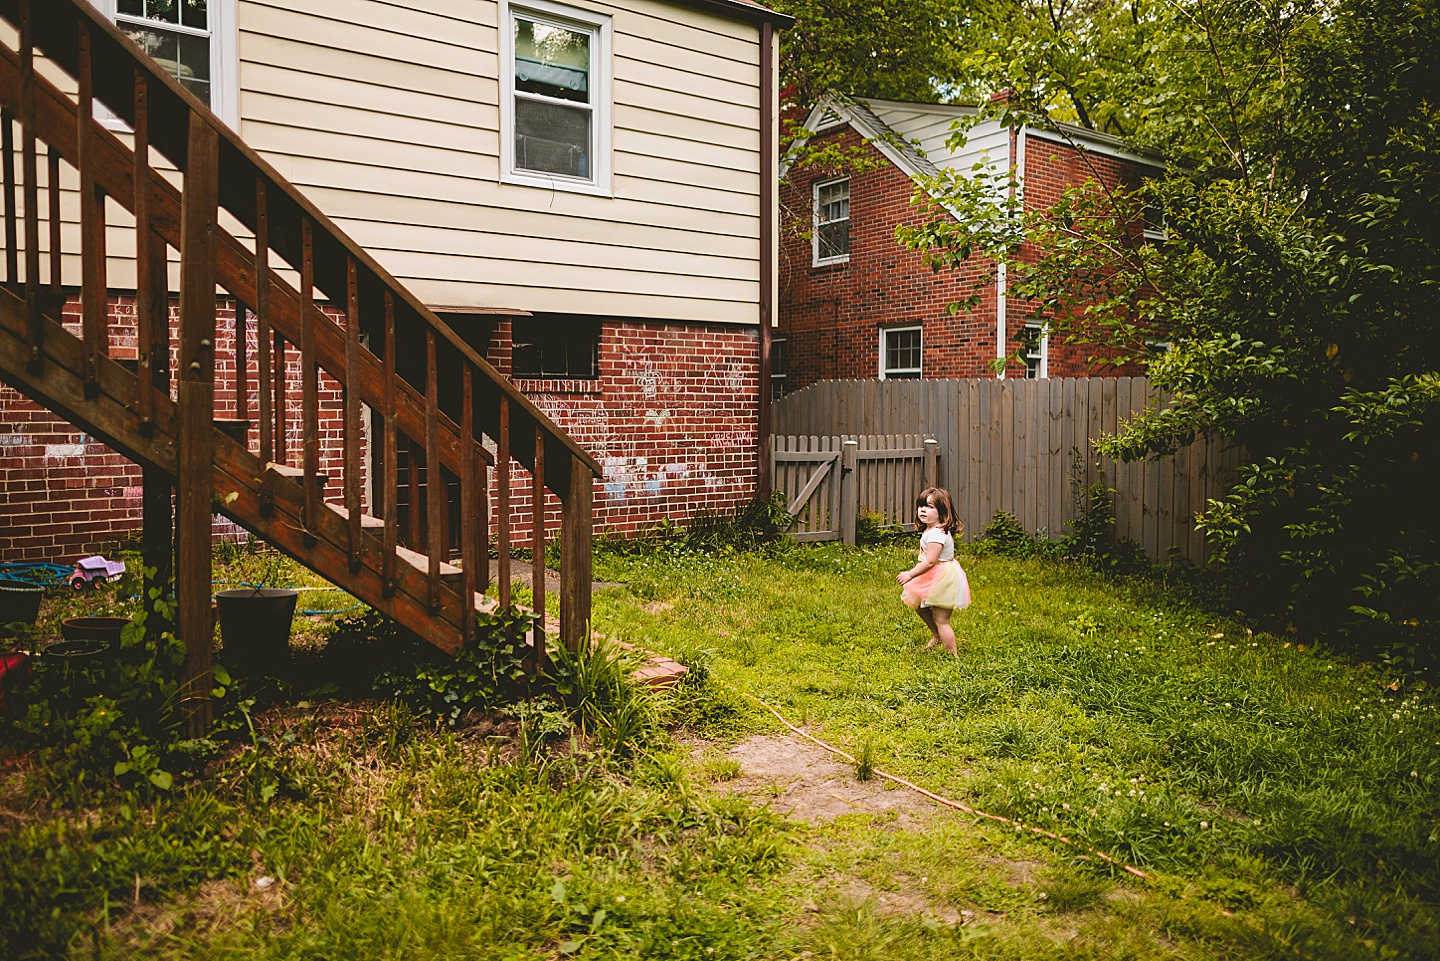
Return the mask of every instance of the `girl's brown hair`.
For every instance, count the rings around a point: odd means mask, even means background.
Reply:
[[[916,500],[916,509],[926,504],[935,507],[939,516],[940,526],[949,534],[953,536],[963,530],[963,525],[955,513],[950,495],[944,488],[932,487],[924,490],[919,494]],[[917,528],[920,526],[917,520]]]

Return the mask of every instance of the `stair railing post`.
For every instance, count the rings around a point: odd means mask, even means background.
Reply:
[[[14,119],[11,110],[7,107],[0,110],[0,171],[3,176],[4,188],[3,208],[4,212],[5,283],[16,284],[20,281],[19,270],[16,192],[17,186],[14,158],[15,154]]]
[[[216,333],[216,269],[219,156],[217,132],[199,114],[189,115],[188,147],[182,199],[180,322],[180,367],[178,389],[179,464],[177,481],[178,555],[177,587],[181,636],[187,648],[180,703],[190,737],[202,736],[211,721],[213,623],[211,613],[211,510],[213,485],[212,450],[214,427],[214,341]]]
[[[264,178],[256,177],[255,267],[255,304],[257,343],[257,407],[259,454],[262,466],[275,460],[274,429],[272,408],[274,377],[271,343],[272,334],[270,301],[268,197]]]
[[[38,375],[44,368],[43,344],[44,323],[39,304],[39,273],[38,194],[36,150],[37,146],[34,53],[31,0],[20,0],[18,13],[20,54],[20,118],[22,129],[22,175],[24,186],[25,295],[29,322],[29,339],[30,355],[27,361],[27,371]]]
[[[173,496],[173,485],[170,477],[158,468],[146,466],[142,473],[142,563],[145,569],[145,576],[143,585],[146,635],[152,638],[174,629],[174,625],[160,615],[156,608],[156,591],[162,597],[170,591],[174,569]]]
[[[302,459],[304,494],[303,523],[306,547],[313,547],[317,539],[320,504],[318,403],[318,372],[314,327],[314,266],[312,225],[309,217],[302,215],[302,254],[300,316],[300,343],[302,410]]]
[[[479,535],[481,528],[478,506],[479,502],[476,479],[478,457],[476,440],[474,436],[474,370],[468,361],[462,361],[462,400],[460,440],[461,448],[460,458],[461,544],[463,575],[462,587],[464,619],[463,636],[468,647],[474,641],[476,632],[476,615],[475,594],[479,589],[479,567],[482,562],[488,565],[488,558],[482,559]]]
[[[133,137],[134,214],[135,218],[137,398],[136,407],[142,434],[153,432],[155,412],[156,310],[154,272],[167,269],[162,259],[157,266],[154,256],[156,249],[152,239],[150,203],[151,197],[149,158],[149,107],[147,73],[137,66],[135,74]],[[168,329],[165,345],[168,353]]]
[[[363,430],[361,406],[360,331],[357,264],[353,256],[347,258],[346,328],[345,382],[343,388],[343,423],[342,438],[345,464],[343,496],[347,514],[347,541],[348,563],[351,573],[358,573],[361,568],[362,505],[362,474],[360,446],[363,439]]]
[[[840,506],[839,529],[842,542],[851,546],[855,545],[857,537],[857,521],[859,505],[858,490],[857,460],[858,442],[854,440],[845,440],[842,445],[840,464]]]
[[[395,323],[393,294],[388,290],[384,293],[384,355],[383,360],[384,378],[382,408],[384,425],[383,438],[383,517],[384,521],[382,567],[383,594],[387,597],[393,596],[398,585],[396,572],[399,516],[398,501],[398,436],[396,424]],[[413,488],[410,497],[414,497]]]
[[[82,330],[85,360],[85,397],[93,398],[99,395],[99,365],[101,356],[108,354],[105,201],[104,195],[96,180],[91,41],[88,23],[82,20],[79,25],[78,48],[78,99],[76,139],[80,189],[82,284]],[[27,239],[32,206],[29,202],[32,156],[28,148],[25,157],[27,165]],[[34,265],[35,285],[38,289],[38,260],[33,249],[26,256]],[[27,263],[27,289],[30,269]]]
[[[502,608],[508,608],[511,603],[511,512],[510,416],[509,401],[502,394],[498,415],[499,421],[497,439],[496,469],[497,501],[497,590],[499,603]]]
[[[426,486],[426,552],[429,562],[427,576],[427,604],[432,615],[440,610],[440,570],[443,532],[447,522],[447,513],[444,509],[446,490],[439,448],[438,375],[435,330],[426,328],[425,452]]]
[[[563,507],[561,535],[560,608],[560,638],[570,651],[575,652],[588,636],[591,613],[591,588],[593,577],[593,477],[584,462],[572,456],[568,492]]]
[[[544,433],[538,421],[534,425],[534,456],[532,468],[532,605],[536,618],[534,630],[534,655],[536,672],[543,670],[545,653],[545,617],[546,583],[545,552],[546,548],[544,462],[545,454]]]

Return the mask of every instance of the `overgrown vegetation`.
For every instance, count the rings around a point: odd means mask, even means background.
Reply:
[[[977,603],[957,618],[959,662],[924,652],[924,627],[897,601],[893,573],[908,564],[912,544],[860,549],[826,546],[709,554],[693,550],[596,557],[598,576],[625,585],[596,594],[596,629],[609,640],[575,656],[556,651],[547,677],[522,684],[476,652],[452,675],[424,662],[415,668],[470,705],[500,705],[450,716],[455,702],[418,692],[375,700],[375,680],[402,675],[403,655],[346,681],[367,700],[331,701],[314,694],[247,715],[248,730],[166,791],[113,778],[88,784],[81,807],[57,806],[40,767],[18,767],[0,797],[0,956],[17,957],[697,958],[811,957],[908,959],[1073,957],[1432,957],[1438,948],[1440,728],[1433,692],[1319,652],[1307,636],[1270,637],[1175,601],[1159,582],[1099,577],[1085,565],[964,553]],[[863,805],[824,825],[781,821],[786,783],[758,793],[731,742],[777,728],[738,691],[756,693],[797,723],[856,754],[858,777],[883,769],[984,809],[1059,831],[1083,846],[1074,850],[938,809],[905,822]],[[335,629],[331,665],[381,662],[408,643],[374,616],[347,620]],[[627,645],[673,653],[692,668],[684,683],[659,697],[634,684]],[[1084,856],[1083,845],[1106,850],[1151,872],[1143,884]]]
[[[1083,484],[1083,466],[1077,451],[1071,471],[1072,520],[1066,522],[1071,530],[1055,541],[1027,530],[1014,515],[1005,511],[997,511],[989,524],[980,531],[973,549],[980,554],[1019,558],[1035,557],[1075,562],[1109,575],[1138,575],[1152,570],[1152,564],[1141,546],[1133,541],[1116,537],[1114,503],[1117,491],[1105,484],[1102,473],[1100,480],[1088,485]]]
[[[1440,507],[1430,495],[1440,443],[1440,336],[1430,294],[1437,280],[1440,121],[1430,91],[1440,63],[1440,7],[1415,0],[1349,0],[1264,6],[1223,0],[1213,3],[1082,5],[1058,11],[1052,41],[973,61],[966,77],[984,76],[1010,94],[981,111],[1009,122],[1055,127],[1062,120],[1090,125],[1103,110],[1136,145],[1155,149],[1172,164],[1166,177],[1137,187],[1102,183],[1098,173],[1047,208],[1025,209],[1008,170],[983,179],[952,171],[915,198],[933,214],[927,223],[899,228],[898,237],[940,267],[959,267],[978,255],[1006,264],[1010,295],[1035,303],[1052,337],[1101,346],[1104,359],[1146,361],[1151,381],[1174,398],[1169,407],[1139,415],[1101,447],[1107,455],[1131,458],[1172,451],[1203,432],[1224,436],[1246,451],[1238,482],[1200,518],[1243,606],[1413,671],[1433,668],[1440,653]],[[1163,213],[1161,240],[1139,237],[1148,210],[1152,226]]]
[[[884,769],[990,812],[1020,819],[1137,864],[1154,876],[1118,901],[1113,871],[1071,847],[1026,843],[1007,854],[1049,871],[1038,888],[1021,884],[1013,897],[996,890],[994,849],[976,850],[942,829],[905,841],[878,815],[871,831],[836,828],[839,849],[826,863],[835,871],[869,870],[877,880],[925,874],[938,900],[1001,913],[993,932],[970,949],[861,911],[848,956],[958,956],[1197,957],[1429,958],[1440,951],[1440,703],[1427,685],[1348,663],[1304,634],[1270,635],[1185,602],[1160,580],[1098,577],[1085,565],[961,552],[977,602],[954,619],[962,653],[955,663],[923,650],[926,629],[897,600],[893,577],[911,558],[909,546],[864,550],[825,546],[768,556],[607,559],[603,576],[629,585],[599,611],[598,629],[658,646],[710,644],[720,678],[764,698],[796,723]],[[1075,916],[1080,935],[1065,946],[1028,940],[1027,907]],[[768,730],[765,714],[748,714],[750,730]],[[976,862],[950,865],[958,848]]]

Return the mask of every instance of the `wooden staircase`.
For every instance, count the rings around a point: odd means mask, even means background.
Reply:
[[[0,0],[0,18],[14,28],[15,45],[0,37],[5,275],[0,290],[0,379],[144,467],[146,563],[168,568],[173,537],[180,635],[187,643],[185,706],[194,731],[209,723],[211,631],[211,514],[223,514],[449,653],[474,638],[476,610],[509,603],[513,469],[528,470],[532,505],[551,491],[561,503],[562,558],[559,633],[572,648],[585,635],[590,614],[592,481],[601,474],[599,464],[201,104],[84,0]],[[107,254],[135,258],[136,357],[130,363],[115,356],[107,293]],[[237,355],[230,369],[237,416],[217,419],[217,287],[246,308],[235,310]],[[338,383],[343,394],[343,470],[321,472],[320,371]],[[133,246],[107,251],[106,198],[134,216]],[[374,412],[381,473],[364,503],[364,409]],[[459,565],[443,558],[452,487],[459,487]],[[530,510],[536,583],[543,586],[544,510]],[[492,471],[496,493],[497,598],[488,598]],[[167,266],[179,253],[178,341],[172,344]],[[78,287],[81,314],[79,334],[61,324],[59,309]],[[257,327],[253,417],[246,350],[248,314]],[[133,130],[121,138],[94,118],[100,102]],[[299,392],[299,449],[288,449],[286,419]],[[80,236],[61,229],[62,209],[79,202]],[[408,493],[410,544],[401,543],[401,489]],[[403,489],[395,466],[403,443],[413,464]],[[535,594],[534,607],[545,624],[544,589]],[[536,658],[543,659],[545,632],[536,628]],[[342,503],[325,502],[326,483]],[[418,463],[430,482],[416,485]]]

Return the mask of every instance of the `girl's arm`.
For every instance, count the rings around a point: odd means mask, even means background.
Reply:
[[[897,580],[900,584],[904,584],[934,567],[938,562],[942,547],[941,543],[933,542],[925,545],[925,557],[921,560],[911,569],[897,575]]]

